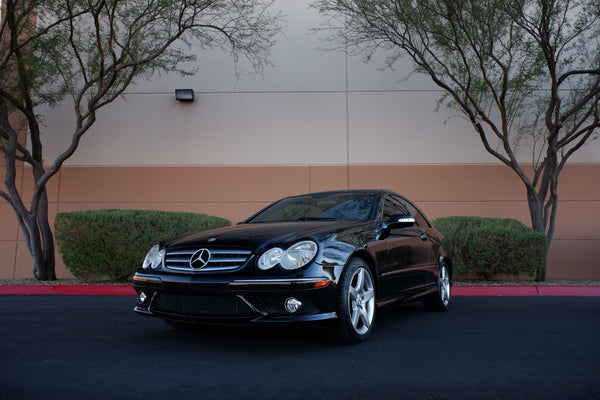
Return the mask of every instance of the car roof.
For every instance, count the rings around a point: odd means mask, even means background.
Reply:
[[[336,190],[324,191],[305,193],[284,197],[287,198],[291,198],[304,196],[309,195],[332,194],[341,193],[339,194],[348,193],[369,193],[381,195],[382,194],[394,194],[399,195],[399,194],[387,189],[345,189],[341,190]]]

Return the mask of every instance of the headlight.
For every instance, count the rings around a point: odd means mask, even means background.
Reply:
[[[151,268],[154,269],[158,268],[161,265],[166,252],[163,248],[161,251],[159,244],[155,244],[150,250],[146,256],[143,262],[142,268],[145,269]]]
[[[277,248],[273,248],[263,253],[258,262],[258,267],[262,270],[267,270],[277,265],[280,261],[284,253],[283,249]]]
[[[296,269],[302,267],[310,262],[314,258],[317,253],[317,247],[316,243],[309,241],[303,241],[296,244],[292,246],[284,253],[280,262],[281,266],[285,269],[291,270]]]
[[[285,251],[279,248],[273,248],[267,251],[259,258],[258,265],[260,269],[265,270],[272,268],[278,264],[280,264],[282,268],[289,270],[299,269],[309,263],[317,254],[318,248],[317,244],[311,241],[303,241],[295,244]]]

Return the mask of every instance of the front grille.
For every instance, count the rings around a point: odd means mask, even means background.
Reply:
[[[237,269],[244,265],[250,257],[252,251],[250,249],[240,248],[206,247],[198,248],[180,248],[167,251],[165,258],[164,264],[167,269],[171,270],[189,272],[205,272],[228,271]],[[210,256],[206,265],[201,267],[193,267],[191,261],[193,255],[201,249],[205,249],[210,252]]]
[[[162,294],[157,295],[154,306],[156,310],[176,314],[180,314],[209,317],[247,317],[252,316],[252,312],[244,302],[235,296],[218,296]]]

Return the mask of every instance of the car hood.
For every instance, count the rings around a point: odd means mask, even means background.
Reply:
[[[259,250],[276,245],[285,246],[302,239],[325,240],[330,236],[334,236],[340,241],[359,246],[366,241],[364,233],[369,231],[374,232],[375,221],[359,221],[335,220],[333,221],[312,221],[278,222],[247,224],[242,224],[215,230],[181,236],[163,241],[163,247],[188,247],[209,245],[214,246],[228,246],[245,247]]]

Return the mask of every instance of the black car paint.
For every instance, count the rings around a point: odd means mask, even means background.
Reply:
[[[237,246],[252,249],[252,255],[242,267],[233,271],[192,274],[166,270],[150,271],[139,269],[134,278],[134,288],[136,292],[145,291],[150,293],[150,304],[157,293],[174,293],[184,296],[204,295],[225,296],[239,296],[255,312],[251,318],[199,316],[172,314],[150,309],[146,304],[138,304],[136,312],[172,320],[218,322],[246,320],[275,322],[284,321],[311,321],[335,318],[336,292],[338,282],[349,259],[356,257],[362,258],[372,270],[375,280],[378,307],[398,301],[407,301],[421,298],[436,291],[437,273],[441,259],[450,264],[441,246],[441,235],[429,224],[425,227],[414,226],[396,229],[380,219],[364,221],[350,220],[337,220],[251,223],[252,217],[240,224],[216,230],[163,240],[159,245],[171,249],[186,246],[201,248],[207,246]],[[318,253],[310,263],[299,270],[289,271],[278,266],[266,271],[260,270],[255,263],[264,251],[276,246],[285,248],[301,240],[312,240],[319,244]],[[292,315],[284,310],[282,304],[290,295],[299,298],[305,305],[301,312]],[[382,204],[386,195],[394,192],[378,191]],[[329,282],[324,287],[313,287],[316,281]]]

